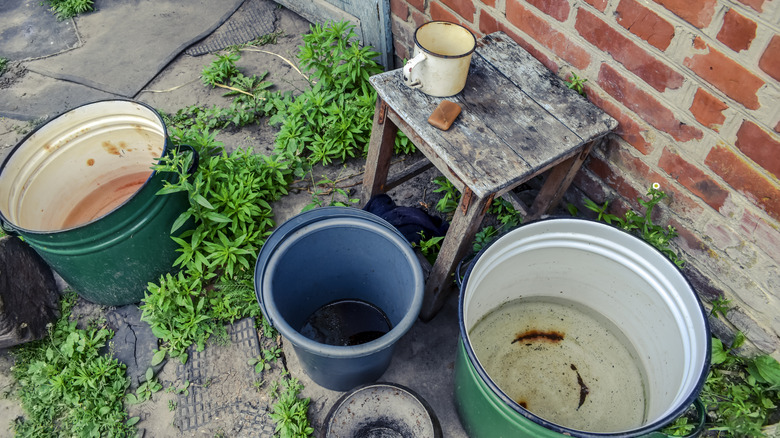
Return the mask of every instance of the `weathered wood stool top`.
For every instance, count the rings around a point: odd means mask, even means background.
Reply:
[[[387,180],[396,129],[400,129],[445,177],[459,189],[462,196],[439,255],[428,278],[421,318],[426,321],[436,315],[453,283],[449,278],[457,262],[466,255],[491,201],[545,171],[551,170],[533,205],[524,211],[527,220],[540,217],[558,203],[595,142],[617,126],[614,119],[567,87],[566,83],[529,54],[503,32],[496,32],[478,40],[464,90],[455,96],[444,98],[462,106],[462,113],[448,131],[443,131],[428,124],[427,119],[442,100],[405,86],[400,68],[374,76],[369,79],[379,95],[369,147],[362,200],[364,205],[372,195],[388,190],[409,177],[405,174],[389,184]]]

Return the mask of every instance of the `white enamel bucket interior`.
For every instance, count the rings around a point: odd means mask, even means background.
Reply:
[[[573,219],[551,219],[530,223],[508,233],[485,250],[471,267],[464,282],[462,310],[467,334],[481,318],[506,302],[525,297],[552,296],[569,300],[595,310],[619,327],[637,351],[647,379],[645,391],[647,413],[645,426],[655,423],[661,425],[679,415],[697,396],[708,369],[710,341],[709,327],[701,305],[690,285],[676,266],[657,250],[634,236],[602,223]]]
[[[151,175],[153,166],[162,154],[165,146],[165,127],[158,114],[145,105],[126,100],[110,100],[83,105],[53,119],[35,131],[18,145],[7,159],[0,180],[0,208],[7,220],[16,227],[33,231],[56,231],[70,227],[63,223],[70,213],[87,196],[102,185],[126,177],[142,178],[133,185],[138,186]],[[94,221],[116,208],[132,195],[137,187],[117,187],[112,191],[117,199],[108,199],[104,207],[95,212]]]

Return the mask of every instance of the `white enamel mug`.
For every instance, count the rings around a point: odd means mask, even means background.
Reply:
[[[416,88],[429,95],[439,97],[453,96],[458,93],[464,88],[468,73],[472,54],[476,47],[476,38],[469,30],[458,24],[441,21],[433,21],[424,24],[417,28],[414,36],[415,42],[414,57],[403,66],[404,83],[411,88]]]

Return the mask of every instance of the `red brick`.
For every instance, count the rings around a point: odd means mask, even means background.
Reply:
[[[511,29],[502,23],[499,22],[492,16],[483,9],[480,14],[480,31],[485,34],[492,33],[498,31],[503,31],[519,45],[525,50],[549,69],[555,73],[557,73],[559,69],[559,65],[541,52],[535,47],[520,37]]]
[[[703,51],[685,59],[683,63],[698,75],[733,99],[742,104],[747,108],[755,110],[760,107],[757,95],[758,90],[765,82],[740,64],[708,46],[701,38],[697,37],[694,42],[694,48]]]
[[[735,145],[746,155],[758,164],[776,176],[780,178],[780,141],[777,136],[765,131],[753,122],[745,120],[738,131]]]
[[[668,208],[680,214],[691,216],[701,215],[704,209],[685,192],[679,190],[662,175],[654,170],[640,159],[633,156],[625,148],[617,147],[608,147],[607,163],[596,163],[591,167],[595,173],[600,174],[606,183],[624,197],[629,203],[613,205],[610,211],[614,213],[624,214],[627,208],[631,208],[637,211],[645,212],[637,202],[638,197],[646,198],[647,191],[653,183],[658,183],[663,191],[668,195]],[[637,190],[634,184],[629,183],[628,176],[633,181],[643,182],[644,186]],[[657,219],[661,214],[660,209],[667,210],[665,205],[654,211],[653,217]]]
[[[425,11],[425,0],[406,0],[407,3],[411,6],[417,9],[418,11],[423,12]]]
[[[390,0],[390,7],[391,13],[395,15],[403,21],[407,20],[409,16],[409,12],[408,5],[404,0]]]
[[[402,60],[407,60],[412,58],[411,54],[406,46],[402,42],[397,39],[394,39],[393,43],[395,51],[395,55]]]
[[[774,35],[765,51],[764,52],[759,62],[759,67],[765,72],[775,79],[780,81],[780,35]]]
[[[604,12],[605,9],[609,2],[609,0],[586,0],[584,1],[599,10],[600,12]]]
[[[540,18],[520,4],[519,0],[507,0],[506,12],[506,16],[510,23],[511,23],[578,69],[583,70],[589,65],[591,58],[587,51],[569,39],[566,35],[550,26],[547,22]]]
[[[495,7],[495,0],[481,0],[482,3],[488,6]]]
[[[430,5],[430,11],[431,19],[435,21],[446,21],[456,23],[461,23],[461,21],[458,17],[448,10],[446,9],[437,2],[431,2]]]
[[[575,26],[580,35],[600,49],[608,53],[615,59],[658,91],[663,92],[668,88],[677,89],[682,85],[684,79],[682,75],[649,54],[598,17],[585,9],[580,9],[577,15]]]
[[[642,127],[636,120],[622,111],[612,102],[604,99],[596,93],[590,93],[587,98],[595,105],[603,110],[618,121],[618,126],[613,132],[618,135],[644,155],[648,155],[653,149],[651,144],[644,139],[643,132],[647,131],[646,127]]]
[[[739,14],[733,9],[729,9],[724,16],[722,27],[717,35],[717,39],[733,50],[737,52],[748,49],[756,34],[756,30],[757,26],[755,22]]]
[[[697,167],[688,162],[678,155],[665,148],[659,161],[659,167],[665,171],[673,178],[714,209],[719,211],[728,196],[728,191],[723,188],[716,182]]]
[[[572,184],[574,186],[589,198],[598,204],[602,204],[607,198],[603,182],[590,171],[589,166],[594,156],[590,155],[580,171],[576,174]]]
[[[673,217],[669,219],[669,224],[674,228],[678,235],[677,239],[675,242],[684,252],[689,254],[698,251],[709,252],[709,246],[700,236],[693,232],[686,226]],[[693,286],[695,291],[701,296],[710,297],[709,301],[720,296],[716,293],[703,293],[703,290],[709,292],[710,288],[702,288],[695,280],[699,277],[693,278],[688,273],[691,267],[691,263],[686,263],[685,268],[686,276]]]
[[[705,160],[705,164],[735,189],[744,194],[776,220],[780,220],[780,188],[777,183],[771,180],[756,170],[754,166],[750,164],[729,148],[723,145],[712,148]]]
[[[441,0],[441,2],[450,8],[467,21],[472,23],[474,20],[474,16],[476,9],[472,0]]]
[[[561,22],[565,21],[568,17],[570,7],[567,0],[527,0],[528,3],[533,5],[541,11]]]
[[[698,122],[719,133],[720,128],[725,120],[725,117],[722,112],[729,107],[726,104],[704,90],[699,88],[696,93],[692,104],[690,108],[691,112]]]
[[[707,27],[710,23],[714,14],[717,0],[653,0],[657,3],[662,5],[686,21],[701,29]]]
[[[598,83],[604,90],[634,112],[651,125],[658,129],[668,133],[678,141],[688,141],[694,139],[702,139],[703,133],[698,129],[680,122],[669,109],[649,94],[639,89],[634,83],[620,74],[612,67],[605,63],[600,68]]]
[[[615,12],[617,18],[617,22],[632,33],[638,36],[660,50],[666,50],[674,36],[675,31],[674,26],[649,9],[641,5],[635,0],[621,0]]]
[[[610,161],[605,161],[595,156],[591,155],[589,159],[588,167],[594,174],[602,179],[605,184],[628,199],[635,199],[642,194],[633,187],[625,178],[623,169],[612,169],[614,163],[610,157]]]
[[[740,2],[741,3],[752,8],[753,9],[758,12],[762,12],[763,4],[765,0],[739,0]]]
[[[774,260],[780,264],[780,233],[777,228],[763,219],[746,210],[742,218],[740,226],[743,232],[747,235],[747,239],[753,242],[770,256]]]
[[[419,27],[430,20],[424,15],[422,13],[412,10],[412,19],[415,24],[416,27]]]
[[[501,30],[498,23],[496,19],[485,10],[481,10],[479,18],[479,30],[484,34],[489,34]]]

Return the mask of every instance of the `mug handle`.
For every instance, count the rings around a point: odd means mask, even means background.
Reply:
[[[417,66],[420,62],[424,61],[427,57],[424,52],[420,52],[414,57],[405,64],[403,68],[403,73],[404,81],[406,85],[412,88],[419,88],[423,86],[419,78],[413,82],[411,82],[411,78],[412,72],[415,66]]]

